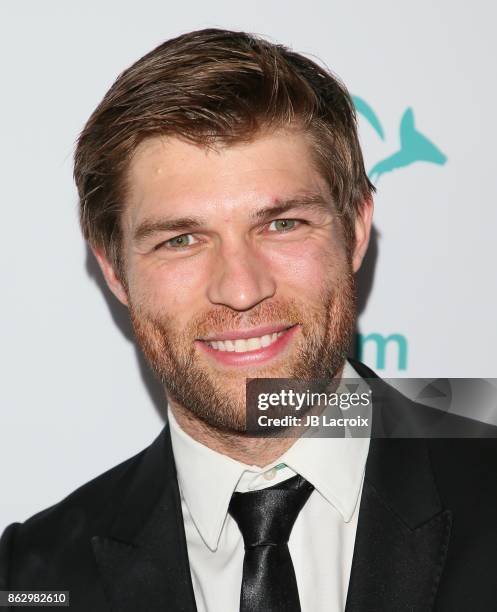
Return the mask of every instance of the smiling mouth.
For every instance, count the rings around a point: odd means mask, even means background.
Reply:
[[[276,325],[243,330],[219,333],[218,338],[212,337],[196,341],[203,352],[212,358],[219,364],[226,366],[256,366],[270,361],[282,355],[300,327],[299,323],[292,325]]]
[[[279,332],[275,332],[271,334],[266,334],[262,336],[248,338],[246,339],[205,341],[205,344],[217,351],[233,352],[240,353],[258,350],[269,346],[275,342],[277,338],[284,334],[289,328],[288,328]]]

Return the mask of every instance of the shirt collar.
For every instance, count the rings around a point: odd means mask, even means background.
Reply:
[[[213,450],[195,440],[180,427],[169,408],[168,413],[173,451],[181,494],[187,506],[193,522],[205,543],[212,551],[216,550],[231,498],[239,482],[249,481],[282,463],[288,466],[277,479],[266,482],[268,486],[297,473],[307,479],[315,488],[340,514],[345,522],[350,521],[359,498],[369,446],[370,438],[300,438],[280,457],[269,465],[262,467],[245,464]],[[356,379],[361,377],[347,360],[341,378]]]

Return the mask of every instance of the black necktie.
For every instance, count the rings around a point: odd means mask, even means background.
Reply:
[[[287,544],[296,518],[315,487],[298,475],[271,487],[246,493],[234,493],[229,506],[229,512],[238,524],[244,540],[245,550],[242,584],[240,600],[240,612],[301,612],[295,572]]]

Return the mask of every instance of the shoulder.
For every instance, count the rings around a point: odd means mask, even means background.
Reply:
[[[6,528],[0,540],[0,589],[21,585],[26,581],[34,588],[36,584],[35,576],[39,576],[42,583],[47,584],[47,577],[55,586],[59,581],[55,573],[56,566],[59,573],[62,566],[69,572],[84,573],[83,566],[90,553],[90,541],[92,536],[106,530],[125,496],[133,480],[133,476],[146,456],[148,448],[103,473],[75,490],[59,502],[37,513],[22,523],[14,523]]]
[[[494,517],[497,510],[497,440],[493,438],[469,438],[467,439],[435,439],[427,440],[428,451],[436,484],[440,494],[447,506],[454,504],[461,506],[471,513],[478,507],[484,512],[487,508]]]
[[[497,426],[486,422],[474,415],[471,401],[459,402],[459,411],[452,408],[450,401],[457,397],[449,387],[443,394],[435,386],[434,391],[444,398],[444,401],[435,401],[435,405],[429,405],[430,401],[414,401],[389,384],[364,364],[353,359],[349,359],[352,366],[367,382],[372,391],[373,405],[373,437],[400,438],[409,439],[415,438],[438,439],[466,439],[470,440],[497,439]],[[478,448],[478,444],[458,444],[458,453],[463,453],[465,448],[469,453]],[[491,453],[496,444],[489,443],[484,445]]]
[[[79,487],[56,504],[37,513],[21,524],[24,532],[35,531],[40,527],[53,529],[62,527],[63,523],[69,520],[72,526],[85,523],[96,527],[99,523],[105,520],[107,512],[119,502],[119,498],[126,489],[126,485],[147,449],[139,453],[106,471],[88,482]]]

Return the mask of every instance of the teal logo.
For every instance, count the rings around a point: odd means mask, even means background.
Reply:
[[[426,162],[438,165],[446,164],[447,156],[427,137],[416,129],[413,108],[407,108],[401,119],[399,131],[400,148],[392,154],[374,165],[368,174],[371,181],[377,182],[382,175],[397,169],[405,167],[417,162]],[[353,102],[357,111],[367,120],[381,140],[385,140],[385,132],[378,117],[370,105],[363,98],[352,96]]]
[[[373,364],[372,367],[381,370],[387,368],[387,359],[391,366],[393,360],[398,370],[407,370],[408,341],[405,335],[398,333],[393,333],[387,336],[379,333],[370,333],[366,335],[357,334],[356,339],[355,354],[358,360]]]

